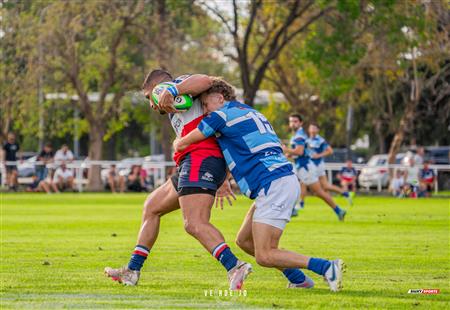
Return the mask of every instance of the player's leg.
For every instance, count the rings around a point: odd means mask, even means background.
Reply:
[[[210,194],[193,194],[189,195],[180,196],[179,200],[183,215],[185,231],[194,237],[204,246],[206,250],[210,251],[217,245],[224,242],[224,238],[218,229],[213,226],[210,222],[211,208],[216,198]]]
[[[251,270],[251,265],[240,261],[232,252],[230,248],[226,243],[223,236],[219,230],[210,223],[210,219],[211,209],[215,200],[215,193],[225,179],[226,173],[226,165],[223,158],[211,156],[206,157],[201,154],[191,153],[184,159],[180,165],[179,194],[179,199],[185,223],[185,230],[202,244],[206,250],[210,252],[224,267],[227,270],[230,283],[230,289],[240,289],[246,277]]]
[[[253,236],[255,257],[259,265],[281,269],[291,282],[291,278],[303,277],[303,282],[307,279],[298,268],[306,268],[325,277],[329,284],[332,290],[337,290],[341,282],[341,276],[338,280],[333,278],[334,269],[329,271],[337,265],[342,265],[342,260],[336,260],[336,264],[327,260],[310,257],[293,252],[279,249],[278,245],[283,231],[290,218],[291,210],[294,206],[298,197],[300,189],[296,181],[294,176],[285,176],[272,182],[268,190],[257,197],[255,201],[256,208],[253,215],[252,232]],[[313,284],[312,281],[306,281],[310,283],[310,288]],[[304,287],[309,287],[306,282]]]
[[[320,177],[319,175],[319,181],[323,189],[335,192],[340,194],[344,194],[344,192],[347,192],[342,188],[337,186],[329,183],[326,176],[325,175],[321,175]]]
[[[116,192],[115,185],[114,177],[112,175],[108,175],[108,183],[112,193],[115,193]]]
[[[252,228],[253,224],[253,215],[255,211],[255,205],[252,205],[246,216],[242,225],[238,233],[236,240],[236,244],[249,255],[255,256],[255,251]],[[285,275],[289,282],[288,287],[291,288],[311,288],[314,286],[314,282],[305,275],[302,271],[297,268],[277,268]],[[278,247],[278,240],[273,238],[273,242],[272,246],[276,248]]]
[[[138,235],[137,242],[128,265],[122,268],[117,269],[113,269],[109,267],[105,268],[105,273],[111,278],[127,285],[136,285],[139,278],[139,273],[157,238],[159,233],[160,219],[162,216],[179,208],[178,194],[175,188],[177,182],[172,178],[150,194],[148,196],[144,204],[141,227]]]
[[[74,178],[72,177],[68,177],[68,179],[66,181],[67,186],[69,190],[73,191],[75,189],[74,184]]]
[[[304,204],[305,198],[307,194],[307,187],[305,183],[301,182],[300,183],[301,187],[300,204],[301,208],[304,208]]]
[[[345,180],[341,180],[340,185],[341,183],[341,187],[344,191],[348,191],[349,187],[348,185],[350,184]]]
[[[304,283],[307,279],[312,282],[298,268],[305,268],[312,271],[317,274],[323,276],[329,285],[332,291],[339,291],[342,287],[342,274],[344,271],[344,264],[342,260],[338,259],[331,261],[320,258],[314,258],[290,251],[277,248],[282,234],[283,230],[279,228],[265,223],[253,222],[253,235],[255,247],[255,257],[258,264],[265,267],[271,267],[284,270],[285,275],[289,277],[291,273],[297,271],[301,273],[306,278],[300,283]],[[287,269],[290,273],[286,272]]]
[[[316,183],[309,184],[308,186],[314,193],[316,195],[329,205],[334,211],[338,217],[340,221],[343,221],[345,217],[346,213],[346,211],[338,206],[333,199],[330,194],[324,190],[321,186],[319,182],[314,182]]]
[[[118,176],[118,182],[120,191],[122,194],[125,190],[125,177],[123,176]]]

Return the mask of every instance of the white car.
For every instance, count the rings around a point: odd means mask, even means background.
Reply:
[[[367,167],[362,168],[361,172],[358,178],[359,185],[366,188],[377,187],[380,183],[381,187],[388,187],[389,183],[389,171],[387,166],[388,164],[388,154],[379,154],[371,157],[366,166]],[[402,153],[396,154],[396,164],[401,164],[403,159],[406,154]]]

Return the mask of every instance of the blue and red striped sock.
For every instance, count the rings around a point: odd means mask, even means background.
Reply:
[[[229,247],[226,243],[223,242],[216,246],[212,252],[212,254],[216,259],[220,261],[222,265],[226,268],[227,271],[231,270],[232,268],[236,266],[238,260],[234,254],[231,251]]]
[[[140,271],[150,251],[147,247],[141,245],[137,245],[134,250],[128,265],[128,269]]]

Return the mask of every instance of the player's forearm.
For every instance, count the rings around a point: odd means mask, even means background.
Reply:
[[[199,142],[207,138],[198,128],[189,133],[189,134],[178,140],[175,147],[176,151],[182,151],[192,144],[195,143]]]
[[[196,96],[210,88],[212,85],[213,78],[209,76],[201,74],[196,74],[191,76],[176,86],[179,94],[189,94],[193,96]]]
[[[286,155],[291,156],[293,155],[298,156],[302,156],[304,152],[304,147],[300,146],[295,147],[297,148],[286,148],[285,151]]]

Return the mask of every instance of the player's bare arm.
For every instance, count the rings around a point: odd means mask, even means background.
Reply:
[[[160,96],[158,107],[159,109],[168,113],[174,113],[178,112],[175,108],[173,103],[174,97],[184,94],[188,94],[194,96],[196,96],[210,88],[212,84],[213,78],[209,76],[201,74],[196,74],[189,77],[180,83],[175,85],[169,89],[165,89]]]
[[[315,154],[312,155],[311,158],[316,159],[326,157],[333,154],[333,150],[331,146],[328,146],[323,152]]]
[[[302,156],[304,153],[304,147],[303,145],[299,145],[294,148],[283,147],[283,151],[286,155],[291,156]]]
[[[180,152],[184,150],[190,145],[201,141],[207,138],[198,128],[189,133],[189,134],[181,138],[175,140],[173,144],[174,149],[176,152]]]

